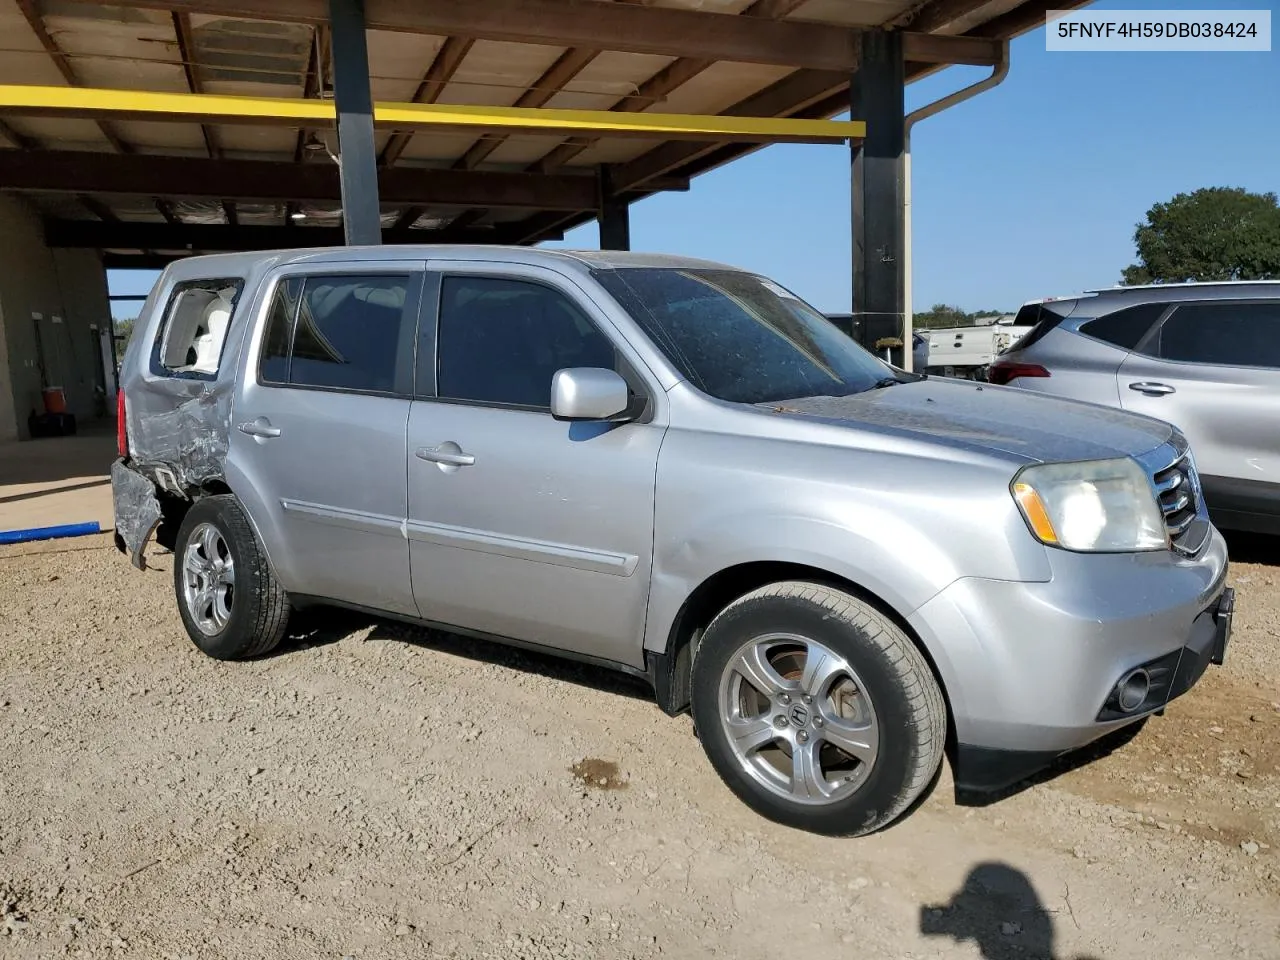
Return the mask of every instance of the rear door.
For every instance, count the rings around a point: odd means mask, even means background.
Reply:
[[[1212,500],[1214,477],[1274,484],[1280,481],[1280,301],[1220,301],[1179,303],[1118,370],[1117,384],[1122,407],[1171,422],[1183,431],[1190,442]]]
[[[1152,327],[1165,307],[1161,304],[1141,304],[1116,310],[1082,321],[1073,316],[1078,310],[1087,311],[1093,304],[1090,298],[1077,301],[1059,300],[1023,306],[1014,325],[1034,320],[1032,328],[1001,357],[1002,361],[1038,366],[1048,371],[1048,376],[1020,376],[1012,382],[1019,388],[1115,407],[1119,405],[1116,383],[1116,372],[1128,353],[1146,331]]]
[[[415,346],[423,264],[397,261],[393,264],[342,264],[283,270],[269,280],[264,314],[255,326],[258,335],[248,349],[232,420],[227,482],[249,505],[279,578],[289,591],[411,615],[417,612],[410,586],[408,548],[403,532],[406,504],[406,432],[413,389]]]
[[[643,666],[642,635],[650,579],[657,458],[664,431],[661,390],[638,373],[641,365],[601,312],[573,283],[551,271],[530,266],[432,262],[431,300],[438,318],[436,343],[419,345],[419,392],[410,417],[408,531],[414,592],[422,618],[638,667]],[[606,367],[618,370],[648,402],[648,412],[636,422],[619,423],[557,422],[548,409],[554,371],[570,367]]]

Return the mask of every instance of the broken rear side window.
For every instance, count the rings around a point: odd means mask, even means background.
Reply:
[[[165,308],[164,318],[152,350],[152,373],[158,376],[173,376],[197,379],[213,379],[218,371],[232,317],[243,288],[243,280],[236,278],[187,281],[176,285]]]

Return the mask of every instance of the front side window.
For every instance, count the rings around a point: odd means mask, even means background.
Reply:
[[[746,403],[763,403],[814,396],[840,396],[866,391],[894,376],[893,370],[863,349],[820,313],[770,280],[745,272],[711,269],[629,268],[596,271],[596,277],[632,316],[655,345],[692,385],[718,399]]]
[[[442,279],[437,349],[437,394],[438,398],[543,409],[549,409],[552,379],[558,370],[577,367],[616,367],[616,355],[612,344],[573,302],[560,292],[536,282],[476,276],[447,276]]]
[[[210,279],[184,282],[175,286],[168,303],[152,354],[152,371],[157,375],[210,379],[217,375],[232,316],[244,284],[238,279]]]
[[[349,275],[290,277],[278,283],[270,305],[259,367],[260,379],[269,383],[363,392],[390,393],[407,390],[406,374],[411,370],[415,317],[410,276]]]
[[[1280,368],[1280,303],[1220,302],[1181,305],[1165,320],[1159,332],[1158,355],[1164,359],[1186,362],[1238,366]]]

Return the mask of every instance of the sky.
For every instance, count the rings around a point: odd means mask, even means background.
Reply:
[[[1002,85],[916,125],[912,133],[913,303],[917,312],[937,303],[1010,312],[1029,299],[1112,285],[1135,257],[1133,231],[1152,204],[1201,187],[1226,186],[1280,193],[1280,41],[1265,53],[1149,52],[1046,52],[1043,27],[1011,43],[1011,70]],[[695,179],[690,192],[659,194],[632,205],[632,249],[701,256],[766,273],[825,312],[848,311],[851,304],[850,159],[847,146],[778,144]],[[907,87],[907,110],[913,110],[991,73],[988,68],[952,67]],[[1103,0],[1090,9],[1266,9],[1261,1]],[[156,275],[113,273],[112,293],[146,293]],[[599,242],[595,224],[587,224],[548,246],[595,248]],[[137,304],[116,304],[116,315],[131,315]]]

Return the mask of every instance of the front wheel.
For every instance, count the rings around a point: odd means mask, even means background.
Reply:
[[[942,693],[927,662],[908,636],[874,607],[830,586],[805,582],[783,582],[761,588],[733,602],[710,623],[694,653],[692,711],[703,746],[720,777],[744,802],[769,819],[800,829],[828,835],[863,835],[893,822],[923,793],[941,766],[948,719]]]
[[[233,495],[205,497],[190,508],[179,527],[174,550],[174,583],[180,614],[189,637],[203,653],[220,660],[246,659],[265,654],[278,645],[286,631],[290,607],[286,592],[276,579],[242,507]]]

